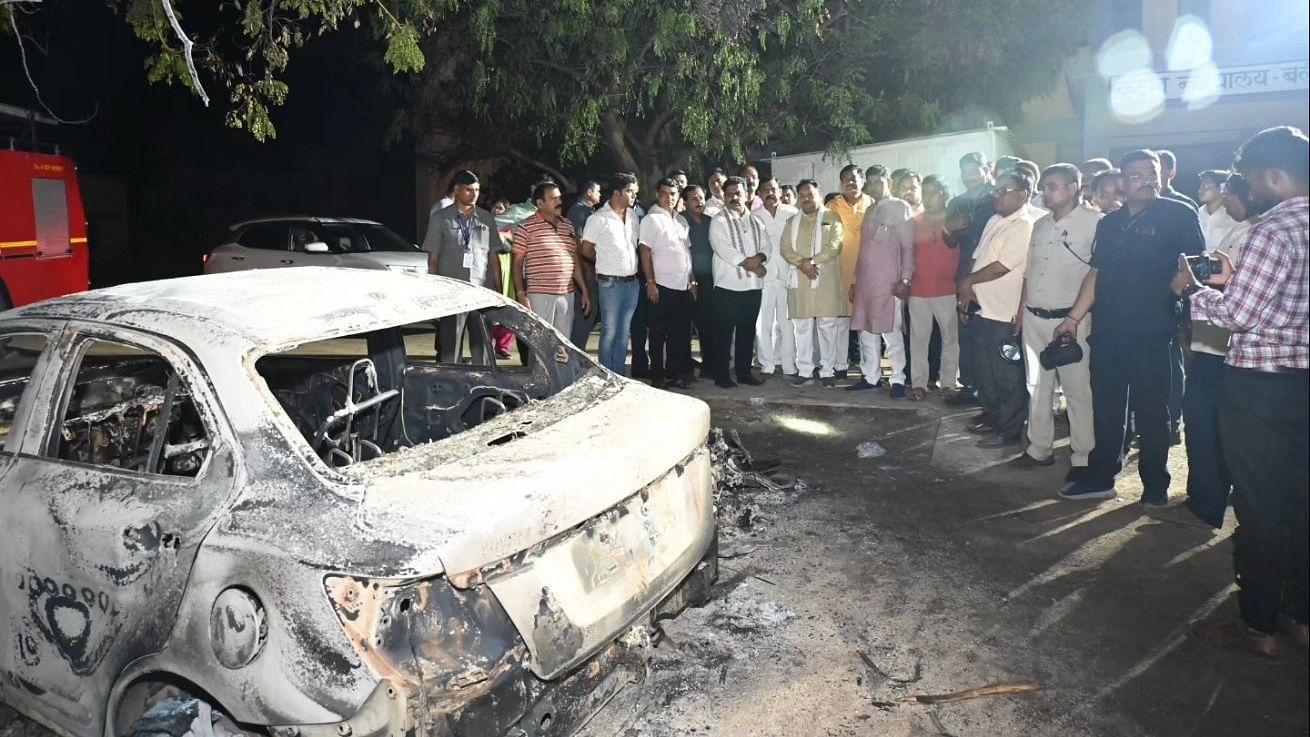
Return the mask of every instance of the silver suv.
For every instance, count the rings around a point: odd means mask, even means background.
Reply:
[[[368,269],[386,269],[419,273],[427,273],[427,254],[377,221],[350,218],[294,217],[270,217],[246,221],[230,226],[231,240],[205,255],[204,274],[255,269],[301,266],[333,266]]]

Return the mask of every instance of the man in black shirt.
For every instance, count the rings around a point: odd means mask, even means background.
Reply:
[[[706,357],[711,356],[714,337],[713,327],[714,317],[711,301],[714,285],[712,264],[713,254],[709,238],[710,216],[705,213],[706,196],[702,187],[692,184],[682,190],[682,198],[685,208],[678,216],[688,223],[691,250],[693,278],[697,285],[693,290],[693,319],[700,346],[701,363],[700,378],[710,378]]]
[[[1170,421],[1171,445],[1177,445],[1181,443],[1180,429],[1181,425],[1185,387],[1185,366],[1182,345],[1184,341],[1180,334],[1175,341],[1172,351],[1173,361],[1171,366]],[[1199,203],[1172,187],[1177,174],[1177,159],[1172,151],[1158,148],[1155,152],[1159,158],[1161,166],[1161,185],[1160,196],[1187,204],[1194,210],[1199,212]],[[1180,313],[1180,323],[1183,316]]]
[[[1193,210],[1199,210],[1199,204],[1193,199],[1173,188],[1173,183],[1177,175],[1177,159],[1172,151],[1165,149],[1159,149],[1155,152],[1160,161],[1161,173],[1161,187],[1159,193],[1161,197],[1177,200],[1191,206]]]
[[[596,180],[587,180],[580,187],[577,201],[568,211],[566,216],[573,225],[576,232],[580,237],[584,230],[586,222],[595,211],[601,200],[601,186]],[[600,309],[591,310],[587,315],[581,308],[581,290],[576,290],[572,327],[569,340],[585,351],[588,339],[600,315]],[[594,263],[583,258],[582,262],[584,278],[589,282],[589,295],[599,295],[599,290]]]
[[[1121,469],[1129,409],[1135,414],[1140,443],[1139,471],[1144,487],[1142,503],[1150,508],[1166,506],[1170,476],[1166,468],[1169,445],[1169,406],[1174,343],[1176,338],[1178,301],[1169,284],[1177,269],[1178,253],[1194,255],[1204,252],[1204,240],[1196,211],[1183,203],[1161,196],[1160,161],[1153,152],[1142,150],[1127,153],[1121,161],[1124,183],[1125,206],[1104,217],[1097,226],[1090,273],[1085,277],[1078,298],[1068,317],[1055,329],[1055,336],[1074,334],[1081,321],[1094,314],[1089,341],[1095,442],[1086,470],[1061,488],[1060,496],[1070,499],[1099,499],[1115,497],[1114,478]]]
[[[966,192],[951,199],[946,211],[944,242],[950,247],[959,249],[960,253],[956,276],[958,281],[969,276],[973,270],[973,257],[987,223],[995,213],[992,195],[996,189],[985,156],[978,152],[970,152],[959,160],[961,178],[966,187]],[[973,352],[969,321],[961,320],[959,324],[959,378],[962,389],[955,395],[947,398],[947,403],[954,406],[971,406],[977,403],[974,386]]]

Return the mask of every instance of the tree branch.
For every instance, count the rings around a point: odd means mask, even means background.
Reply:
[[[85,124],[97,117],[99,104],[98,99],[91,114],[84,118],[76,120],[66,120],[57,115],[45,102],[29,68],[24,40],[17,25],[15,13],[12,8],[9,17],[10,25],[20,52],[20,56],[24,73],[37,101],[50,117],[62,124]]]
[[[194,87],[204,106],[209,107],[209,98],[199,78],[193,56],[193,43],[184,31],[176,17],[170,0],[159,0],[175,34],[182,44],[182,49],[188,71]]]
[[[557,168],[543,162],[529,155],[514,147],[507,147],[502,150],[508,155],[515,157],[523,162],[552,175],[557,183],[566,190],[573,190],[573,185],[569,177],[565,175]]]

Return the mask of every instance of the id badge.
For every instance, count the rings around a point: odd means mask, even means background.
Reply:
[[[466,250],[463,255],[463,268],[470,269],[474,267],[474,254],[470,251]]]

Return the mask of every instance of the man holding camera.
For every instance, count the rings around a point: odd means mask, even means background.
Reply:
[[[1205,280],[1213,289],[1201,284],[1183,256],[1171,285],[1175,294],[1190,298],[1191,317],[1232,331],[1220,393],[1219,424],[1223,452],[1234,486],[1233,503],[1239,525],[1233,538],[1240,622],[1211,631],[1216,643],[1272,657],[1277,654],[1276,632],[1282,627],[1303,650],[1307,645],[1307,587],[1310,547],[1307,531],[1307,505],[1310,470],[1306,450],[1310,437],[1310,335],[1308,328],[1310,281],[1306,252],[1310,223],[1310,143],[1304,133],[1289,127],[1265,129],[1241,146],[1235,166],[1249,186],[1252,209],[1263,214],[1242,243],[1237,269],[1226,255],[1218,254],[1219,273]]]
[[[1083,476],[1060,487],[1059,496],[1069,499],[1102,499],[1115,497],[1114,478],[1122,468],[1128,411],[1133,410],[1140,439],[1139,474],[1144,485],[1142,504],[1150,508],[1167,507],[1170,479],[1167,462],[1170,439],[1170,393],[1179,300],[1169,289],[1179,252],[1194,256],[1204,251],[1204,240],[1195,208],[1161,196],[1160,162],[1155,153],[1138,149],[1121,158],[1125,206],[1102,218],[1097,226],[1091,267],[1080,288],[1078,300],[1055,331],[1055,336],[1076,335],[1079,324],[1095,310],[1095,324],[1089,338],[1095,443]]]
[[[1091,322],[1084,320],[1075,335],[1061,340],[1078,347],[1079,359],[1055,368],[1044,368],[1040,356],[1053,341],[1055,328],[1069,315],[1083,280],[1090,269],[1096,227],[1102,216],[1097,210],[1082,201],[1080,169],[1070,164],[1055,164],[1044,171],[1038,187],[1048,212],[1035,223],[1025,274],[1023,303],[1014,320],[1023,333],[1029,402],[1027,451],[1011,463],[1020,469],[1053,464],[1054,423],[1053,400],[1057,378],[1067,402],[1070,431],[1071,466],[1067,480],[1075,480],[1084,470],[1094,443],[1092,399],[1087,338]]]

